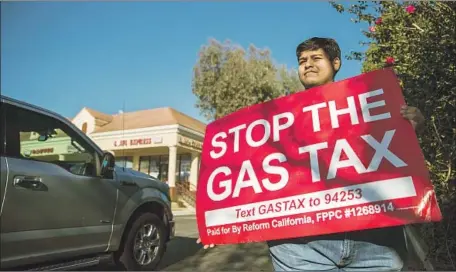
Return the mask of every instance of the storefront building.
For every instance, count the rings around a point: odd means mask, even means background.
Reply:
[[[200,156],[206,124],[168,107],[109,115],[85,107],[72,119],[73,123],[85,133],[104,150],[114,152],[116,159],[116,164],[123,167],[131,168],[155,177],[169,185],[172,199],[177,200],[176,187],[180,186],[192,191],[196,191],[200,161]]]

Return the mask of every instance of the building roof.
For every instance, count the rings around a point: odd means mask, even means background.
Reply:
[[[111,122],[113,118],[113,116],[108,114],[103,113],[86,107],[85,108],[89,114],[93,116],[96,119],[102,120],[107,122]]]
[[[85,109],[96,119],[100,119],[109,123],[95,129],[94,133],[101,132],[108,132],[112,131],[136,129],[159,126],[172,125],[177,124],[192,129],[201,133],[205,133],[206,124],[197,120],[174,109],[169,107],[163,107],[165,108],[160,108],[136,111],[134,112],[128,112],[112,115],[105,114],[88,108]]]

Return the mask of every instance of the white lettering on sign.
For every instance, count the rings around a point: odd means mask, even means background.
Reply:
[[[229,197],[235,198],[240,196],[242,190],[249,189],[258,194],[268,191],[275,191],[283,189],[288,183],[289,173],[285,167],[271,165],[272,160],[283,164],[288,159],[283,153],[273,153],[266,156],[263,160],[261,169],[254,169],[251,160],[244,160],[236,177],[232,177],[232,169],[227,166],[222,166],[214,170],[209,177],[207,189],[208,196],[214,201],[221,201]],[[212,149],[209,153],[212,159],[221,159],[227,152],[236,153],[240,151],[241,146],[247,145],[251,148],[257,148],[262,146],[272,139],[272,143],[280,141],[280,133],[292,127],[295,121],[295,116],[290,112],[282,112],[271,117],[272,120],[258,119],[252,122],[238,125],[227,130],[216,133],[211,140]],[[389,130],[384,133],[383,138],[379,141],[369,134],[360,136],[367,148],[372,148],[375,152],[370,161],[363,161],[366,157],[359,157],[346,138],[335,141],[327,171],[326,181],[336,178],[339,169],[352,167],[358,174],[377,171],[384,160],[397,168],[408,165],[389,149],[395,130]],[[340,128],[339,117],[348,116],[351,125],[359,125],[361,120],[366,123],[391,118],[391,114],[387,112],[371,114],[372,109],[385,106],[385,100],[379,99],[375,101],[367,100],[373,97],[381,97],[383,90],[381,89],[345,98],[346,102],[339,105],[333,100],[307,106],[302,109],[303,114],[310,112],[313,132],[321,131],[320,113],[324,110],[329,114],[331,127],[325,130]],[[317,182],[321,180],[319,151],[329,148],[328,142],[321,142],[299,147],[298,152],[304,160],[308,153],[311,170],[311,182]],[[270,175],[266,178],[259,180],[257,171],[261,171]],[[271,181],[274,175],[280,177],[278,181]],[[228,146],[230,136],[233,140],[233,144]],[[222,190],[218,192],[213,191],[215,187]],[[341,159],[341,155],[345,155],[346,159]],[[361,106],[358,110],[356,102]]]
[[[359,100],[361,107],[363,119],[366,122],[371,122],[386,119],[391,118],[391,114],[389,112],[376,115],[372,116],[370,114],[370,109],[380,107],[385,105],[385,101],[383,100],[378,101],[370,103],[367,102],[367,98],[380,95],[383,94],[383,89],[378,89],[380,90],[377,90],[365,93],[359,95]]]
[[[271,200],[256,202],[208,211],[205,212],[206,226],[209,227],[240,223],[271,218],[303,214],[314,212],[325,211],[336,208],[351,207],[368,203],[412,197],[417,195],[416,189],[411,176],[402,177],[383,180],[376,180],[368,183],[346,186],[338,188],[290,196]],[[339,195],[336,200],[333,195]],[[318,200],[319,205],[315,205],[316,200]],[[341,196],[345,197],[343,200]]]
[[[349,114],[351,121],[352,125],[356,124],[360,124],[359,123],[355,102],[353,96],[352,96],[347,97],[348,108],[338,109],[336,107],[335,101],[329,101],[328,106],[329,104],[329,109],[332,127],[333,128],[337,128],[339,127],[339,123],[338,116],[346,114]]]
[[[238,152],[239,150],[240,133],[240,129],[241,130],[246,128],[246,124],[242,124],[242,125],[229,129],[229,133],[231,134],[234,133],[234,152]]]
[[[249,146],[252,147],[258,147],[263,145],[267,142],[270,137],[270,129],[271,127],[268,121],[263,119],[261,119],[253,122],[249,125],[247,129],[246,140]],[[253,139],[253,129],[260,124],[263,127],[264,131],[263,137],[259,140],[257,141]]]
[[[287,185],[289,178],[289,174],[287,170],[283,167],[270,165],[271,161],[277,160],[281,163],[288,161],[286,157],[283,153],[274,153],[267,156],[263,161],[262,166],[266,174],[274,174],[280,176],[280,180],[275,183],[271,182],[269,178],[263,179],[263,185],[267,190],[271,191],[275,191],[279,190],[283,188]]]
[[[327,180],[334,179],[338,169],[352,167],[360,174],[377,170],[383,158],[390,162],[397,169],[408,165],[403,161],[388,148],[392,140],[395,130],[386,131],[380,143],[369,134],[361,136],[364,141],[375,150],[375,152],[366,169],[363,163],[345,138],[336,141],[328,169]],[[264,192],[262,188],[250,160],[245,160],[242,165],[238,176],[236,180],[233,192],[231,192],[232,179],[225,179],[219,182],[219,186],[225,189],[222,193],[216,194],[213,189],[215,177],[220,173],[224,173],[227,176],[232,174],[231,170],[228,166],[219,167],[210,175],[207,188],[209,197],[215,201],[220,201],[225,199],[232,194],[233,199],[239,196],[242,189],[252,187],[256,194]],[[288,161],[286,157],[283,153],[274,153],[267,156],[263,161],[262,168],[265,173],[279,175],[281,180],[276,183],[272,183],[267,177],[260,182],[266,190],[271,191],[279,190],[283,188],[287,185],[289,178],[289,174],[285,167],[279,166],[270,166],[271,161],[277,160],[281,163]],[[311,168],[311,174],[312,182],[317,182],[321,180],[320,175],[318,151],[329,147],[327,141],[298,148],[300,154],[309,153]],[[346,154],[347,160],[340,159],[342,152]]]
[[[258,179],[251,163],[249,159],[243,162],[243,163],[235,184],[235,186],[232,197],[234,198],[238,197],[241,189],[244,188],[252,187],[255,193],[257,194],[262,192],[262,189],[259,183]],[[246,178],[247,175],[247,180]]]
[[[320,120],[318,112],[319,109],[326,107],[326,103],[324,102],[305,107],[301,110],[304,112],[311,111],[312,116],[313,130],[315,132],[317,132],[321,130],[320,125]]]
[[[383,94],[383,89],[373,91],[364,93],[358,95],[358,101],[359,101],[364,122],[371,122],[390,118],[392,116],[389,112],[376,115],[372,116],[370,114],[370,109],[380,107],[386,105],[384,100],[373,102],[368,102],[367,98]],[[336,104],[333,100],[328,102],[331,124],[333,129],[339,127],[339,121],[338,117],[345,114],[349,114],[352,125],[359,124],[358,113],[356,106],[354,96],[350,96],[346,98],[348,106],[349,107],[345,108],[337,109]],[[302,110],[304,113],[310,111],[312,115],[313,131],[317,132],[321,130],[320,123],[319,110],[327,107],[327,103],[325,102],[320,103],[304,107]]]
[[[228,134],[233,134],[234,138],[233,145],[231,149],[233,153],[239,152],[241,140],[251,147],[260,147],[269,141],[271,134],[273,135],[273,142],[280,141],[280,132],[291,127],[293,125],[295,118],[291,112],[284,112],[272,116],[272,126],[269,120],[263,119],[256,120],[248,125],[244,124],[228,129],[228,132],[219,132],[212,138],[211,143],[214,149],[209,152],[212,159],[217,159],[223,157],[229,149],[227,144],[224,140],[228,139]],[[319,112],[328,107],[331,123],[331,128],[335,129],[340,127],[339,121],[339,117],[345,115],[349,115],[352,126],[360,123],[358,116],[359,116],[354,97],[350,96],[346,98],[346,107],[341,106],[337,107],[336,103],[333,99],[327,103],[323,102],[304,107],[302,110],[303,113],[311,112],[313,132],[317,132],[321,131],[320,117]],[[391,118],[391,114],[388,112],[375,115],[371,115],[370,110],[378,107],[385,106],[385,101],[381,100],[372,102],[368,102],[368,98],[383,95],[383,89],[373,91],[364,93],[357,95],[357,100],[361,107],[361,115],[365,123]],[[264,132],[260,139],[253,139],[253,131],[255,128],[262,129]],[[285,123],[280,123],[283,118]]]
[[[368,134],[361,137],[367,144],[375,150],[375,153],[371,160],[367,169],[346,139],[340,139],[336,141],[334,150],[330,162],[328,172],[327,179],[334,179],[336,176],[337,170],[341,168],[354,167],[358,174],[375,171],[378,169],[383,158],[384,158],[397,168],[407,166],[407,164],[403,161],[388,148],[391,142],[395,132],[395,130],[390,130],[385,132],[382,141],[379,143],[375,138]],[[318,150],[324,149],[328,147],[328,143],[326,142],[310,145],[299,148],[299,153],[302,154],[309,152],[312,177],[312,182],[316,182],[321,181],[318,154]],[[347,156],[347,160],[340,160],[342,152]]]
[[[374,138],[370,135],[361,136],[371,147],[375,149],[375,153],[367,169],[367,172],[377,171],[381,162],[383,158],[387,159],[391,164],[398,168],[407,166],[408,165],[397,156],[388,149],[394,135],[395,130],[388,130],[385,134],[381,142],[380,143]]]
[[[337,170],[341,168],[354,167],[358,174],[366,172],[366,170],[363,164],[359,158],[346,139],[340,139],[336,141],[336,142],[334,151],[330,161],[327,179],[334,179],[336,176]],[[342,151],[346,154],[347,158],[346,160],[340,160],[340,158]]]
[[[328,146],[327,142],[321,142],[323,143],[314,144],[302,147],[301,146],[298,150],[299,154],[302,154],[308,152],[310,153],[311,173],[313,182],[320,181],[320,174],[318,158],[318,150],[323,149],[328,147]]]
[[[225,153],[227,149],[227,146],[225,142],[221,141],[216,141],[219,139],[225,139],[227,138],[227,134],[224,132],[218,132],[212,139],[212,143],[211,141],[212,146],[217,148],[221,148],[220,152],[216,152],[215,150],[210,151],[210,154],[211,158],[216,159],[222,157]]]
[[[229,177],[232,173],[231,169],[229,167],[225,166],[220,167],[213,171],[209,177],[207,187],[207,195],[214,201],[220,201],[225,199],[232,195],[233,198],[239,197],[239,195],[242,189],[251,187],[255,193],[259,193],[264,192],[262,188],[250,160],[246,160],[242,164],[239,174],[236,180],[234,190],[232,190],[232,183],[233,179]],[[264,188],[269,191],[274,191],[282,189],[287,185],[289,178],[288,170],[281,166],[273,166],[269,164],[273,161],[277,160],[282,163],[286,161],[285,155],[280,153],[274,153],[267,156],[263,161],[262,167],[263,171],[269,174],[281,176],[278,182],[274,183],[268,178],[263,179],[261,182]],[[223,173],[224,179],[218,182],[219,187],[223,189],[223,192],[219,193],[214,192],[214,188],[215,178]]]
[[[291,127],[294,122],[294,115],[290,112],[283,112],[285,113],[278,114],[273,116],[273,127],[276,128],[273,132],[273,141],[275,142],[280,141],[280,131],[284,130],[290,127]],[[284,124],[280,124],[281,120],[282,119],[286,119],[286,121]]]
[[[241,136],[241,131],[246,129],[246,133],[244,135],[246,143],[251,147],[259,147],[265,144],[270,139],[271,133],[271,126],[272,128],[273,142],[280,141],[280,131],[284,130],[292,126],[294,119],[293,113],[285,112],[273,116],[272,127],[268,120],[260,119],[253,122],[248,126],[244,124],[231,128],[227,132],[234,135],[233,153],[239,152]],[[223,140],[229,136],[224,132],[218,132],[212,139],[211,143],[213,147],[220,148],[220,151],[210,150],[210,156],[214,159],[221,158],[228,150],[227,144]],[[262,127],[263,135],[260,139],[253,139],[253,130],[257,127]],[[282,119],[286,119],[285,123],[280,123]]]
[[[232,185],[231,179],[225,179],[219,182],[219,186],[225,190],[222,193],[218,194],[214,192],[213,187],[215,177],[219,174],[224,174],[225,177],[231,175],[231,171],[229,167],[223,166],[216,169],[216,170],[212,172],[208,180],[207,189],[208,196],[213,200],[216,201],[220,201],[226,199],[231,193],[231,189]]]

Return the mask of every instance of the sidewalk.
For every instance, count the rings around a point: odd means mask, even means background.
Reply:
[[[174,216],[182,216],[195,215],[196,213],[195,209],[191,207],[178,207],[173,205],[172,208],[172,212]]]
[[[194,210],[188,209],[176,209],[172,210],[174,216],[185,216],[194,215],[196,214]]]

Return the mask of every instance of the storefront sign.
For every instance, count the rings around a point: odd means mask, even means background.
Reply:
[[[117,141],[119,140],[114,141],[114,146],[117,147],[135,146],[148,145],[152,144],[152,138],[141,138],[139,139],[121,140]]]
[[[161,137],[153,137],[152,140],[153,138],[153,143],[156,144],[162,143],[163,142],[163,138]]]
[[[412,125],[400,115],[400,108],[405,102],[395,74],[390,70],[379,70],[342,81],[308,90],[243,109],[208,125],[205,136],[196,203],[198,228],[203,244],[228,244],[311,236],[441,220],[441,215],[423,155]]]
[[[185,137],[181,136],[179,136],[179,143],[183,145],[191,147],[197,149],[202,149],[202,143],[198,141]]]
[[[49,154],[54,152],[54,148],[40,148],[42,149],[38,149],[32,150],[31,154],[34,155],[36,155]]]

